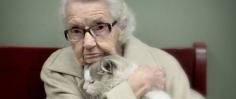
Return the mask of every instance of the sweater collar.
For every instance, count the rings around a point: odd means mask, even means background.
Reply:
[[[138,65],[154,65],[156,64],[149,50],[150,50],[150,47],[142,42],[136,38],[132,36],[130,38],[125,45],[123,51],[124,49],[124,58],[125,58],[129,61]],[[55,59],[50,69],[54,71],[63,73],[83,78],[83,68],[79,63],[76,58],[74,53],[71,47],[67,47],[69,48],[62,48],[59,54]]]
[[[124,57],[129,61],[138,65],[155,65],[157,64],[155,60],[154,60],[155,58],[153,56],[151,50],[152,52],[152,47],[149,46],[138,39],[136,37],[132,36],[131,36],[129,41],[127,42],[125,47],[124,50]]]

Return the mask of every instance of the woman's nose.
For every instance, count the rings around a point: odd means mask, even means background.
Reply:
[[[84,39],[83,46],[85,49],[91,49],[95,47],[96,46],[96,42],[94,37],[89,33],[85,33]]]

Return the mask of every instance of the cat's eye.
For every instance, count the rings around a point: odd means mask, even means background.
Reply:
[[[96,81],[92,80],[88,82],[90,83],[91,84],[92,84]]]

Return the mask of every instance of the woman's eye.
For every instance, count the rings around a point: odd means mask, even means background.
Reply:
[[[83,32],[79,29],[72,29],[71,32],[74,33],[81,33]]]
[[[103,24],[99,25],[98,24],[95,28],[95,30],[103,30],[105,27],[105,25]]]

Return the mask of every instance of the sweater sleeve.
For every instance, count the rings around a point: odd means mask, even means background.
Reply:
[[[69,75],[63,75],[57,72],[55,72],[47,70],[44,69],[41,73],[41,77],[44,83],[44,85],[47,97],[46,99],[83,99],[81,94],[79,90],[78,90],[75,82],[73,78]]]
[[[49,68],[51,64],[55,59],[60,51],[56,51],[58,52],[53,53],[47,60],[44,65],[42,70],[41,71],[41,78],[44,83],[45,90],[47,98],[45,99],[83,99],[81,91],[78,88],[77,83],[74,76],[65,74],[58,72],[54,71]]]

